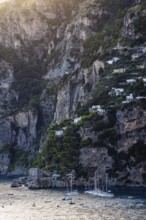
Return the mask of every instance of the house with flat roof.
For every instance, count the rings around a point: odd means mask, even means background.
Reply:
[[[76,118],[74,120],[74,124],[76,124],[82,120],[81,117]]]
[[[106,111],[103,109],[102,109],[100,105],[96,105],[92,106],[90,109],[89,107],[89,112],[96,112],[100,115],[104,115]]]
[[[106,111],[105,109],[97,109],[97,113],[102,116],[103,115],[107,112]]]
[[[146,85],[146,78],[143,78],[142,80],[144,84],[145,87]]]
[[[126,101],[130,101],[129,102],[133,100],[134,99],[133,94],[129,94],[131,95],[126,96]]]
[[[112,88],[110,92],[108,94],[111,96],[123,96],[124,94],[124,89],[122,88]]]
[[[93,105],[91,108],[94,110],[101,109],[101,106],[99,105]]]
[[[144,96],[138,96],[137,95],[136,100],[146,99],[146,97]]]
[[[117,68],[119,69],[114,69],[113,72],[116,73],[125,73],[126,72],[126,68]]]
[[[114,57],[112,58],[113,62],[116,62],[120,60],[120,58],[118,57]]]
[[[110,60],[106,61],[107,64],[112,65],[114,63],[113,60]]]
[[[62,130],[57,130],[59,131],[55,131],[55,135],[59,137],[63,136],[64,135],[64,131]]]
[[[110,60],[106,61],[107,64],[112,65],[114,63],[115,63],[121,59],[118,57],[114,57]]]
[[[136,80],[134,79],[128,79],[127,78],[126,83],[132,85],[136,83]]]

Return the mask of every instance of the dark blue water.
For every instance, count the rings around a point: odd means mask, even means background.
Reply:
[[[112,188],[112,192],[114,193],[115,197],[132,197],[138,199],[142,199],[146,200],[146,187],[138,186],[140,187],[116,187]]]
[[[132,197],[134,199],[141,199],[145,201],[146,203],[146,186],[144,187],[145,186],[129,187],[115,186],[110,189],[112,193],[113,192],[115,197],[118,198],[127,198]],[[7,183],[11,184],[11,182],[15,179],[20,178],[18,177],[22,177],[22,174],[21,176],[19,175],[11,175],[13,176],[7,175],[9,176],[5,175],[0,175],[0,183]],[[52,189],[52,191],[64,191],[67,189]],[[84,189],[82,188],[77,189],[82,193],[84,192]]]

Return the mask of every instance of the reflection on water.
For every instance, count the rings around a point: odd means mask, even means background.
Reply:
[[[76,203],[70,206],[69,201],[61,201],[64,196],[65,192],[46,190],[34,191],[30,191],[25,187],[14,189],[10,188],[10,183],[6,182],[0,182],[0,220],[129,220],[146,220],[146,200],[141,198],[142,199],[138,199],[131,197],[117,197],[113,199],[103,199],[83,194],[77,196],[72,200]]]

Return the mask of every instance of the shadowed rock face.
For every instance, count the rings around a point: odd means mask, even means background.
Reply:
[[[100,3],[86,1],[55,1],[25,0],[24,2],[14,0],[0,6],[0,30],[1,34],[0,39],[0,74],[1,72],[0,83],[1,90],[0,97],[0,141],[2,149],[7,144],[11,145],[13,143],[15,147],[24,151],[29,151],[34,152],[34,148],[39,148],[39,143],[38,132],[41,133],[45,126],[47,128],[53,119],[59,121],[74,114],[78,103],[83,103],[90,97],[96,81],[98,81],[100,68],[104,66],[103,62],[97,60],[90,68],[80,70],[74,75],[70,77],[70,73],[80,68],[80,54],[83,49],[83,41],[102,25],[102,14],[106,14],[100,6]],[[63,86],[57,85],[59,81],[64,75],[70,78],[65,81]],[[43,82],[44,86],[36,92],[35,85],[35,81],[39,83]],[[45,69],[41,70],[40,65],[44,65]],[[99,25],[97,25],[97,20],[100,20]],[[33,94],[30,92],[33,86]],[[56,86],[58,90],[53,91]],[[34,82],[32,86],[30,82]],[[25,102],[21,101],[25,98]],[[36,103],[37,98],[37,104],[29,104]]]
[[[47,62],[48,68],[44,79],[52,79],[62,77],[67,72],[71,72],[80,67],[79,59],[79,55],[82,50],[83,41],[95,31],[99,27],[100,28],[102,21],[102,14],[106,13],[100,6],[100,2],[92,4],[93,0],[89,3],[87,0],[83,1],[51,1],[49,0],[44,2],[35,0],[30,2],[26,1],[23,3],[19,1],[12,1],[9,5],[3,6],[3,16],[1,16],[0,25],[0,30],[1,34],[0,39],[0,43],[4,46],[14,48],[22,59],[29,62],[30,55],[36,61]],[[100,23],[96,23],[98,19]]]

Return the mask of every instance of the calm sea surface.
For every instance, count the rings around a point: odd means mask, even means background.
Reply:
[[[70,206],[69,201],[61,201],[66,193],[62,191],[46,190],[31,191],[26,188],[28,187],[23,187],[15,189],[10,188],[10,182],[7,180],[0,179],[0,220],[146,220],[146,188],[132,188],[134,189],[116,188],[115,193],[116,197],[112,199],[104,199],[92,196],[86,195],[82,193],[79,195],[74,197],[73,200],[75,204]]]

